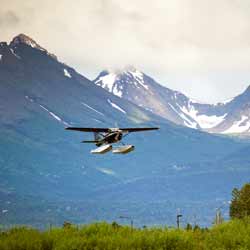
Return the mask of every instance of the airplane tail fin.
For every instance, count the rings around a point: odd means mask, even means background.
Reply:
[[[102,145],[103,136],[102,134],[98,132],[94,132],[94,140],[85,140],[81,142],[84,143],[93,143],[97,145],[98,146]]]
[[[94,137],[95,141],[99,141],[103,138],[101,134],[97,132],[94,132]]]

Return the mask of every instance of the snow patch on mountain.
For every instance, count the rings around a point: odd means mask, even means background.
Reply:
[[[34,100],[28,96],[26,94],[25,98],[31,102],[34,102]]]
[[[136,69],[132,67],[127,67],[123,70],[109,71],[105,71],[101,72],[101,73],[94,82],[96,85],[100,86],[108,91],[121,98],[124,94],[124,89],[127,89],[127,85],[134,86],[139,89],[141,87],[147,90],[149,89],[149,87],[145,82],[143,73]]]
[[[67,69],[64,69],[64,75],[69,78],[72,78],[71,74],[69,73]]]
[[[181,118],[184,119],[184,124],[188,127],[195,129],[197,129],[197,123],[189,120],[183,113],[180,113]]]
[[[37,104],[44,110],[50,114],[53,118],[67,126],[70,126],[70,124],[65,121],[59,117],[59,116],[52,112],[42,105],[38,103],[35,102],[34,99],[26,95],[25,98],[26,99],[30,102],[36,104]]]
[[[2,55],[0,53],[0,62],[2,59]]]
[[[122,97],[122,91],[123,90],[119,90],[117,85],[115,85],[113,89],[113,94],[114,94],[119,97]],[[121,88],[122,89],[122,85]]]
[[[117,96],[122,97],[122,91],[118,89],[116,84],[115,83],[117,75],[114,73],[110,73],[106,75],[99,78],[95,83],[99,86],[100,86],[105,89],[114,94]]]
[[[135,81],[141,85],[141,86],[147,90],[148,90],[148,85],[145,84],[143,77],[143,73],[139,71],[136,69],[134,70],[128,71],[128,73],[129,73],[138,81]]]
[[[26,43],[28,45],[32,47],[33,48],[40,49],[38,50],[46,51],[44,49],[39,46],[37,46],[36,42],[35,42],[31,40],[27,40]]]
[[[58,121],[64,124],[65,125],[69,126],[69,124],[61,119],[61,118],[54,113],[50,111],[42,105],[40,103],[39,106],[46,111],[54,118]]]
[[[201,128],[205,129],[212,128],[223,122],[227,114],[222,115],[224,116],[219,116],[213,115],[209,116],[204,114],[200,115],[198,115],[198,110],[196,110],[194,106],[189,103],[188,108],[188,110],[186,106],[179,107],[183,112],[191,117],[199,124]]]
[[[180,115],[178,111],[169,103],[168,103],[170,107],[171,107],[173,111],[177,113],[179,115]]]
[[[177,111],[170,103],[168,103],[169,105],[175,113],[177,113],[183,120],[184,118],[184,124],[188,127],[195,129],[197,129],[197,123],[194,122],[189,119],[187,118],[189,117],[184,116],[186,115],[182,113]]]
[[[215,127],[224,121],[226,116],[227,116],[227,113],[222,116],[210,115],[212,116],[204,115],[199,115],[196,117],[197,121],[199,124],[201,128],[207,129]]]
[[[83,102],[80,103],[89,109],[96,112],[97,113],[103,116],[104,116],[104,114],[97,110],[87,104]]]
[[[21,59],[21,57],[15,53],[13,49],[11,48],[10,50],[11,52],[16,58]]]
[[[99,123],[101,123],[103,122],[97,119],[93,118],[91,119]]]
[[[249,131],[250,127],[250,121],[248,116],[242,115],[240,120],[239,121],[235,121],[231,127],[223,132],[221,132],[225,134],[234,133],[241,133]]]
[[[108,104],[109,102],[111,106],[116,109],[125,114],[126,114],[126,111],[125,111],[120,107],[116,104],[110,101],[112,100],[108,99]]]

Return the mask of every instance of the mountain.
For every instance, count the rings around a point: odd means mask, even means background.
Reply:
[[[222,115],[226,118],[219,124],[210,131],[214,132],[228,134],[233,133],[240,134],[238,133],[250,134],[250,85],[243,93],[230,100],[230,101],[223,104],[218,104],[217,107],[214,107],[214,112],[218,111],[222,113],[224,112],[224,115]]]
[[[164,87],[158,83],[152,78],[133,67],[129,66],[122,70],[110,71],[102,71],[94,81],[95,84],[107,90],[115,95],[132,102],[152,112],[177,124],[214,133],[230,134],[235,133],[250,133],[250,85],[244,93],[226,102],[213,105],[200,103],[188,97],[180,92]]]
[[[16,172],[11,173],[3,171],[3,175],[10,174],[6,179],[10,181],[12,173],[18,179],[19,172],[31,174],[33,170],[40,177],[33,181],[38,182],[49,177],[47,172],[50,170],[49,179],[54,179],[57,174],[56,166],[60,169],[61,164],[63,175],[67,178],[66,172],[71,170],[71,164],[81,164],[81,159],[73,160],[76,151],[80,152],[80,142],[85,135],[78,133],[70,133],[63,129],[68,126],[106,126],[113,127],[116,122],[125,126],[134,125],[138,126],[146,122],[150,125],[151,120],[161,120],[133,104],[121,99],[94,85],[86,78],[77,73],[74,69],[60,62],[56,58],[27,36],[21,34],[13,39],[10,44],[0,43],[0,113],[1,143],[3,148],[1,154],[2,164],[8,166],[12,164],[19,168]],[[22,189],[33,192],[29,187],[27,182],[26,188],[21,184],[18,190]],[[86,182],[86,189],[94,184],[93,180],[91,184]],[[50,168],[52,161],[56,161],[54,168]],[[76,144],[71,142],[70,138],[75,137]],[[92,170],[101,176],[104,174],[99,171]],[[63,154],[69,156],[62,160]],[[82,171],[80,165],[78,171]]]
[[[81,223],[99,220],[117,220],[120,215],[133,216],[136,225],[151,224],[174,224],[176,209],[181,208],[187,219],[195,213],[199,215],[203,224],[209,225],[214,215],[215,208],[229,199],[232,188],[246,182],[250,173],[249,164],[249,142],[215,136],[201,131],[179,126],[152,112],[128,100],[121,98],[98,86],[69,66],[61,62],[52,54],[28,36],[21,34],[14,38],[9,44],[5,42],[0,43],[0,203],[0,216],[2,224],[31,224],[41,228],[49,223],[60,225],[66,220]],[[135,134],[125,138],[123,142],[135,145],[135,151],[127,155],[92,155],[88,152],[95,146],[79,143],[84,139],[92,139],[92,135],[81,133],[66,131],[64,127],[71,126],[112,127],[117,123],[121,126],[160,126],[160,131]]]
[[[182,112],[178,105],[188,102],[188,98],[180,93],[166,88],[159,84],[150,77],[131,66],[124,68],[124,70],[111,72],[107,71],[102,71],[99,75],[94,81],[96,85],[100,86],[105,89],[117,96],[130,101],[152,112],[177,124],[184,125],[195,128],[198,124],[189,116],[187,118],[183,111]]]

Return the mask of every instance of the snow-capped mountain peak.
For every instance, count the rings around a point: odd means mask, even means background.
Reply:
[[[153,79],[139,70],[132,66],[128,66],[122,70],[108,71],[102,71],[99,75],[94,81],[95,84],[122,98],[126,99],[151,112],[168,119],[178,124],[185,125],[192,128],[199,128],[199,124],[193,119],[194,118],[186,113],[180,108],[186,104],[189,104],[188,98],[181,93],[167,88],[159,84]]]
[[[106,71],[102,71],[96,80],[94,81],[96,85],[100,86],[118,96],[121,97],[122,95],[121,91],[117,90],[115,86],[114,86],[118,75],[113,72]]]
[[[106,70],[101,72],[97,78],[94,81],[95,84],[107,90],[117,96],[122,97],[126,95],[126,91],[131,88],[143,88],[148,91],[148,87],[145,83],[144,79],[144,75],[142,72],[131,66],[127,66],[129,67],[126,67],[122,70],[118,70],[108,71]]]
[[[222,102],[215,104],[207,104],[199,102],[189,98],[180,92],[162,86],[153,79],[132,66],[129,66],[122,70],[108,71],[102,71],[94,81],[94,83],[107,90],[115,95],[128,100],[152,112],[177,124],[189,127],[191,128],[204,130],[208,132],[228,134],[229,133],[235,133],[250,132],[250,121],[248,117],[250,117],[250,86],[240,95]]]

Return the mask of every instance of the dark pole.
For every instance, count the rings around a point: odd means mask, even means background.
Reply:
[[[131,232],[133,229],[133,219],[131,217],[125,216],[120,216],[118,217],[122,219],[126,219],[130,220]]]
[[[180,217],[182,217],[182,215],[181,214],[177,214],[177,227],[179,230],[180,224]]]
[[[197,218],[195,213],[194,218],[194,227],[196,227],[197,223]]]

